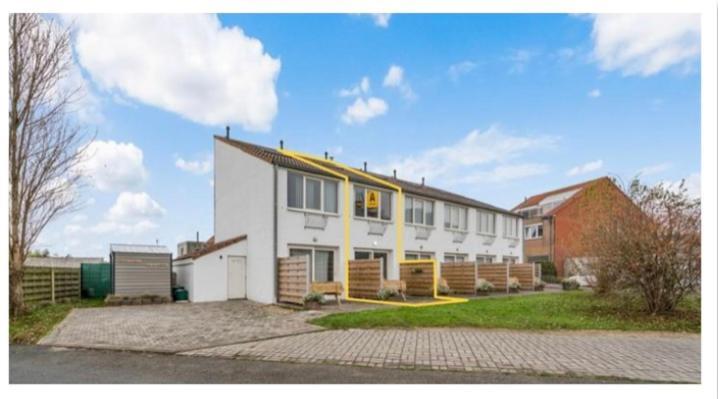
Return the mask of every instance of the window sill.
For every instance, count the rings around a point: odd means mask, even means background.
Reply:
[[[464,230],[451,228],[446,228],[445,226],[444,230],[447,231],[454,233],[457,233],[468,234],[468,230]]]
[[[488,238],[495,238],[498,236],[495,234],[486,233],[480,232],[475,233],[479,236],[485,237]]]
[[[409,227],[422,228],[434,230],[437,227],[433,225],[427,225],[411,223],[405,223],[405,225]]]
[[[363,217],[356,217],[356,216],[352,219],[360,221],[375,222],[387,224],[393,224],[393,220],[388,220],[378,219]]]
[[[339,217],[340,215],[341,214],[320,211],[308,209],[296,208],[290,207],[286,207],[287,212],[288,211],[306,214],[311,214],[324,216],[335,217]]]

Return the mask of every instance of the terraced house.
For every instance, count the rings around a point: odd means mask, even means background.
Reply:
[[[244,257],[241,262],[219,259],[210,248],[205,248],[202,256],[215,257],[217,264],[244,264],[244,277],[228,283],[245,285],[234,292],[246,292],[246,298],[270,304],[276,300],[276,266],[278,258],[306,254],[310,260],[311,281],[344,281],[344,263],[346,259],[381,259],[384,279],[399,279],[398,262],[404,259],[434,258],[441,261],[522,262],[522,220],[518,214],[486,203],[432,187],[423,182],[409,182],[393,176],[381,175],[357,168],[341,168],[326,154],[311,161],[292,156],[281,148],[273,149],[221,136],[214,136],[214,247],[230,242],[236,253],[228,257]],[[221,291],[228,281],[217,278],[214,289]],[[226,299],[227,295],[217,295],[212,300]],[[185,256],[185,263],[199,261]],[[350,221],[345,225],[343,218],[346,212]],[[194,274],[200,273],[200,267],[195,267]]]

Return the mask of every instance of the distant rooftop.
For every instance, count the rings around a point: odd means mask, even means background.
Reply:
[[[161,245],[154,245],[132,244],[110,244],[110,252],[138,253],[165,254],[169,254],[173,253],[165,246]]]

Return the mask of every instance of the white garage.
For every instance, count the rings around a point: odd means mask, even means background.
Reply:
[[[176,274],[176,285],[184,287],[188,292],[190,302],[199,302],[222,301],[230,299],[244,299],[247,295],[247,245],[246,236],[242,235],[224,241],[213,243],[201,249],[177,258],[173,263],[173,270]]]

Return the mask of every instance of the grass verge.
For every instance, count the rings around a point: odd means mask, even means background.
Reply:
[[[78,301],[48,305],[43,305],[35,307],[30,310],[25,314],[19,317],[10,319],[10,342],[14,344],[35,344],[44,336],[51,331],[53,327],[64,319],[73,308],[99,307],[103,305],[103,299],[83,299]]]
[[[642,312],[640,302],[636,300],[627,305],[616,297],[602,297],[588,292],[575,291],[570,292],[489,298],[471,301],[467,303],[418,308],[385,308],[358,312],[333,314],[311,321],[318,326],[335,329],[397,327],[403,328],[420,327],[467,327],[500,328],[527,330],[602,330],[700,332],[700,298],[696,296],[685,299],[673,313],[664,315],[651,316]]]

